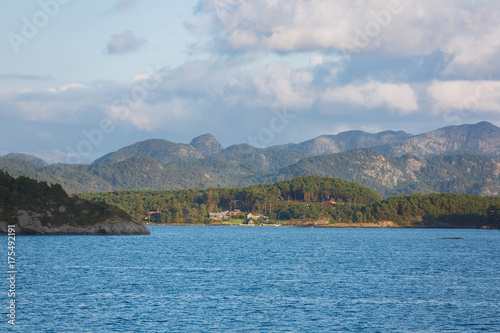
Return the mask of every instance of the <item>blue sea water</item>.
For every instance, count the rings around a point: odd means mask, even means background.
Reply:
[[[8,282],[3,278],[0,300],[3,316],[0,331],[37,332],[465,332],[500,332],[500,232],[483,230],[401,229],[313,229],[274,227],[198,227],[153,226],[150,236],[25,236],[16,238],[17,275],[16,280],[16,327],[7,324]],[[3,243],[2,265],[7,273],[7,237],[0,237]],[[462,240],[438,239],[443,237],[462,237]]]

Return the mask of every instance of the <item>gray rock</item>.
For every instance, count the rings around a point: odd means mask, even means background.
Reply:
[[[28,211],[19,211],[17,219],[16,230],[16,235],[149,235],[150,233],[148,229],[142,224],[135,220],[128,220],[117,217],[110,218],[102,222],[86,227],[76,227],[66,224],[61,226],[53,227],[42,226],[41,219],[41,215],[37,213]],[[0,222],[0,234],[7,234],[8,222]]]
[[[208,133],[193,139],[190,144],[193,147],[204,156],[209,156],[221,152],[223,148],[213,135]]]

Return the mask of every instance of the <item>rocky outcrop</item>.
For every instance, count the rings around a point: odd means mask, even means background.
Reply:
[[[150,235],[149,230],[139,222],[131,219],[126,219],[118,217],[113,217],[95,224],[87,226],[79,226],[70,224],[66,224],[59,226],[43,226],[41,220],[43,215],[39,213],[24,210],[18,212],[16,227],[16,235]],[[5,222],[0,222],[0,234],[7,234],[7,227],[9,223]]]
[[[190,145],[193,147],[204,156],[209,156],[221,152],[223,148],[216,138],[211,134],[207,133],[207,134],[202,135],[195,138],[191,141]]]

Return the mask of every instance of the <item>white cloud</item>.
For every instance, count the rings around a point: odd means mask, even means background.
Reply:
[[[220,0],[200,0],[200,11],[212,16],[212,22],[204,27],[212,33],[217,49],[224,51],[253,51],[258,50],[280,52],[343,52],[347,49],[354,49],[360,53],[375,52],[390,56],[416,56],[429,55],[435,52],[442,52],[448,56],[449,65],[443,71],[443,75],[473,77],[499,71],[494,61],[500,56],[500,2],[493,0],[474,2],[462,0],[389,0],[385,1],[375,0],[256,0],[252,1]]]
[[[452,110],[465,110],[475,112],[500,112],[500,81],[435,81],[428,87],[427,92],[434,102],[434,112],[439,113]]]
[[[145,131],[152,131],[161,128],[174,128],[181,123],[191,122],[197,122],[196,120],[199,116],[198,112],[189,100],[176,99],[156,104],[148,104],[142,101],[133,104],[129,107],[117,106],[110,106],[107,111],[107,115],[112,120],[116,122],[123,122],[132,124],[137,129]]]
[[[496,71],[496,64],[497,60],[500,56],[500,26],[495,26],[487,28],[483,26],[484,30],[475,34],[471,33],[454,36],[442,49],[453,57],[444,72],[446,75],[453,75],[457,73],[463,74],[467,77],[489,76]]]
[[[96,89],[88,89],[83,85],[72,83],[58,88],[54,87],[42,90],[20,89],[0,89],[0,114],[6,118],[23,120],[35,122],[65,124],[83,122],[85,117],[89,117],[88,110],[93,110],[97,111],[106,96],[107,92]]]
[[[0,92],[0,105],[4,105],[3,111],[8,117],[37,122],[54,123],[78,123],[97,122],[104,117],[109,117],[121,124],[129,124],[138,130],[151,131],[167,128],[177,129],[182,126],[202,126],[214,122],[223,122],[227,119],[247,119],[255,114],[263,115],[277,109],[284,109],[313,116],[318,113],[318,105],[325,106],[344,104],[346,110],[355,108],[358,113],[381,108],[396,110],[401,114],[410,114],[418,109],[417,96],[410,85],[403,83],[387,83],[376,81],[341,86],[335,79],[337,62],[320,55],[311,57],[310,63],[302,67],[280,63],[269,63],[262,67],[259,62],[242,66],[235,59],[215,58],[188,62],[174,69],[163,68],[154,73],[138,74],[128,84],[95,84],[89,87],[73,83],[47,91],[20,91]]]
[[[382,107],[399,110],[400,114],[408,114],[418,110],[418,105],[417,96],[414,90],[407,84],[390,84],[378,82],[372,82],[362,85],[349,85],[341,87],[329,89],[323,94],[323,101],[330,103],[343,103],[357,106],[361,106],[370,109]]]
[[[319,55],[316,55],[310,58],[309,66],[312,68],[313,68],[319,65],[323,65],[325,62],[324,57]]]
[[[311,85],[313,77],[309,71],[294,69],[290,67],[276,64],[271,64],[261,70],[253,70],[248,73],[251,76],[253,87],[247,87],[252,89],[256,88],[258,99],[248,101],[247,105],[270,107],[275,108],[302,109],[310,107],[314,101],[315,97]]]

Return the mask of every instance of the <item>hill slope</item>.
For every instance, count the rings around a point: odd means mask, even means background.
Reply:
[[[23,160],[31,163],[37,166],[41,167],[48,166],[49,164],[43,160],[34,156],[26,154],[18,153],[13,153],[3,156],[4,158],[17,159]]]
[[[139,142],[129,146],[122,148],[115,152],[108,154],[95,161],[98,162],[111,159],[120,160],[124,160],[132,157],[145,156],[153,158],[161,164],[165,164],[175,160],[186,159],[199,159],[203,158],[203,155],[190,145],[170,142],[170,141],[159,139],[151,139],[145,141]]]
[[[411,154],[423,157],[434,155],[446,154],[469,153],[500,157],[500,129],[488,122],[482,122],[477,124],[469,125],[451,126],[414,136],[406,140],[389,144],[375,146],[375,148],[385,156],[400,156],[406,154]]]
[[[289,165],[296,162],[305,157],[311,155],[308,153],[303,151],[292,149],[283,148],[271,149],[266,149],[256,148],[247,144],[242,144],[238,145],[232,145],[216,155],[212,156],[212,158],[235,163],[250,163],[260,168],[269,170],[276,169]]]
[[[460,155],[436,156],[425,159],[409,155],[400,157],[386,158],[379,153],[369,149],[361,148],[342,153],[309,157],[278,171],[266,179],[267,182],[309,175],[317,175],[335,177],[351,181],[355,181],[374,189],[383,195],[440,192],[462,193],[500,196],[500,163],[487,156],[473,155]]]
[[[406,140],[412,137],[411,134],[401,131],[386,131],[374,134],[367,133],[360,131],[349,131],[347,132],[343,132],[336,135],[325,135],[297,144],[286,145],[287,148],[302,150],[310,153],[314,155],[321,155],[342,152],[353,149],[360,148],[374,147],[386,144],[392,144]]]

